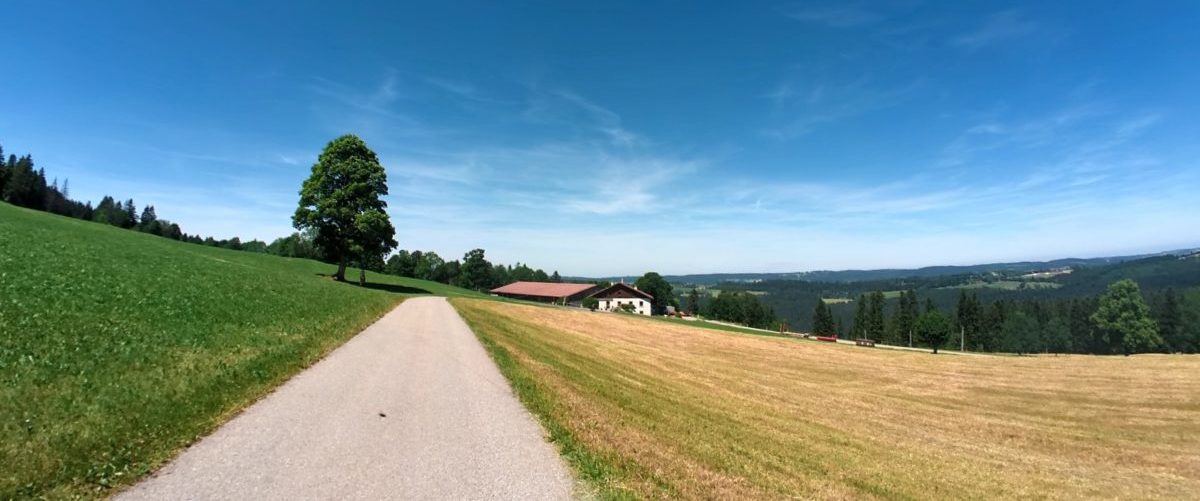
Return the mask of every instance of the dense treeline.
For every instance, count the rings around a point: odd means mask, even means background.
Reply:
[[[948,346],[976,351],[1024,353],[1039,352],[1113,354],[1144,352],[1200,352],[1200,255],[1167,255],[1104,265],[1077,267],[1072,273],[1050,278],[1035,278],[999,273],[894,279],[863,282],[810,282],[791,280],[720,284],[721,294],[748,302],[753,297],[765,311],[779,312],[779,321],[796,331],[855,338],[866,338],[890,344],[929,347],[933,327],[945,320],[949,328]],[[1154,326],[1154,335],[1136,335],[1129,344],[1096,317],[1111,286],[1124,279],[1136,280],[1138,301],[1127,301],[1129,311],[1146,310],[1142,324]],[[686,299],[701,312],[717,318],[709,308],[719,298],[693,292]],[[731,309],[721,307],[716,313],[726,320],[746,323],[746,315],[724,313]],[[942,318],[928,315],[936,311]]]
[[[94,208],[91,202],[80,202],[70,198],[68,180],[64,180],[60,186],[56,178],[48,183],[44,169],[36,169],[31,154],[20,157],[11,155],[5,160],[0,146],[0,199],[13,205],[79,219],[101,223],[181,241],[236,250],[276,253],[273,249],[281,249],[280,240],[270,245],[258,240],[243,242],[237,237],[219,240],[185,233],[179,225],[168,220],[159,218],[153,205],[146,205],[139,210],[133,199],[122,200],[106,195]],[[296,252],[292,249],[294,257],[317,257],[310,249],[303,252]],[[288,238],[296,240],[301,238],[298,234]]]
[[[543,269],[534,269],[525,264],[519,263],[513,265],[493,264],[487,260],[483,249],[474,249],[466,253],[461,260],[446,261],[433,251],[407,250],[402,249],[389,258],[378,271],[399,276],[434,281],[474,290],[484,291],[519,281],[562,282],[560,274],[556,271],[548,275]]]
[[[812,331],[813,306],[818,299],[831,299],[829,306],[834,319],[847,327],[852,325],[860,295],[883,290],[890,308],[898,299],[900,291],[913,290],[920,294],[922,303],[930,299],[941,311],[955,311],[963,284],[972,284],[968,290],[982,303],[1035,301],[1050,302],[1091,298],[1103,293],[1110,284],[1124,278],[1134,279],[1149,297],[1170,288],[1180,291],[1200,286],[1200,256],[1160,256],[1118,263],[1074,268],[1072,273],[1048,279],[1031,279],[994,273],[979,275],[957,275],[941,277],[923,277],[857,282],[812,282],[796,280],[777,280],[752,283],[729,283],[716,286],[721,290],[744,290],[759,293],[759,300],[774,310],[781,319],[797,331]],[[1000,287],[1006,283],[1012,287]]]
[[[751,293],[742,291],[723,291],[714,298],[701,304],[699,308],[700,313],[707,318],[736,323],[755,328],[773,329],[777,328],[779,323],[773,310],[760,302],[757,296]]]
[[[1195,353],[1200,351],[1200,288],[1181,295],[1171,288],[1144,296],[1135,281],[1124,279],[1111,284],[1101,296],[1056,300],[1000,300],[985,304],[973,293],[960,289],[957,305],[945,316],[932,300],[926,299],[924,311],[919,311],[916,290],[903,291],[890,307],[890,316],[885,315],[886,302],[882,292],[877,291],[858,297],[853,324],[846,334],[836,327],[828,303],[819,299],[813,313],[813,332],[820,335],[848,334],[851,338],[866,338],[887,344],[938,348],[945,342],[974,352],[1126,354],[1150,352],[1172,352]]]

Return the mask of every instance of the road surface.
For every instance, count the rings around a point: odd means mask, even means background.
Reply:
[[[566,499],[572,495],[573,481],[553,447],[545,441],[541,428],[515,398],[508,385],[470,330],[443,297],[424,297],[409,299],[323,360],[297,376],[193,446],[153,476],[117,496],[126,499]]]

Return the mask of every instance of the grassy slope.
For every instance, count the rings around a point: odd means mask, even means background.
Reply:
[[[1177,356],[1095,357],[949,357],[738,335],[613,315],[459,299],[453,302],[492,354],[526,405],[540,418],[575,469],[605,497],[703,497],[738,498],[790,497],[971,498],[1190,497],[1200,489],[1200,358]]]
[[[31,496],[68,497],[106,495],[109,487],[131,483],[301,369],[319,359],[397,304],[408,293],[462,294],[462,290],[434,283],[369,274],[373,289],[336,283],[320,275],[332,272],[332,267],[317,262],[209,248],[0,204],[0,466],[0,499]]]

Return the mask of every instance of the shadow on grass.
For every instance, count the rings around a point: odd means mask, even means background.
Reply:
[[[392,284],[385,284],[368,282],[363,287],[371,289],[387,291],[388,292],[400,294],[432,294],[432,292],[421,288]],[[357,282],[351,282],[352,284],[357,285]]]
[[[375,290],[379,290],[397,294],[423,294],[427,295],[434,294],[430,291],[422,288],[393,284],[389,284],[368,282],[361,287]],[[347,280],[341,283],[354,286],[360,286],[356,278],[352,280],[347,276]],[[316,273],[317,277],[332,278],[333,274],[320,273]]]

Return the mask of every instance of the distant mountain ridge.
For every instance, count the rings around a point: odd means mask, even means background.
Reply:
[[[1032,272],[1057,268],[1105,265],[1140,259],[1169,255],[1181,256],[1200,253],[1200,248],[1188,248],[1147,254],[1091,258],[1066,258],[1047,261],[1029,261],[972,265],[957,265],[933,266],[911,269],[841,270],[822,270],[802,272],[762,273],[729,273],[670,275],[663,276],[668,281],[674,283],[704,285],[710,285],[725,282],[755,282],[767,280],[801,280],[819,282],[852,282],[894,279],[912,277],[931,277],[947,275],[972,274],[995,272]],[[568,277],[573,280],[635,281],[638,276],[617,276],[600,278]]]

